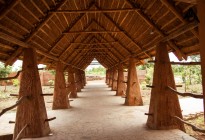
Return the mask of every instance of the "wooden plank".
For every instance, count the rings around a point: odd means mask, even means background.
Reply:
[[[62,10],[50,11],[50,13],[67,13],[72,14],[87,13],[106,13],[121,12],[128,12],[136,10],[132,8],[125,8],[123,9],[102,9],[98,10],[100,9],[96,10],[91,10],[93,9],[87,10],[88,9],[82,10]]]
[[[24,42],[28,43],[36,34],[48,21],[52,18],[54,14],[47,14],[44,18],[35,28],[30,34],[27,38],[24,39]],[[12,65],[13,60],[16,60],[17,58],[21,53],[21,51],[20,51],[21,49],[17,49],[15,53],[14,52],[12,56],[11,54],[11,56],[6,62],[7,65]],[[63,6],[67,1],[68,0],[64,0],[58,4],[55,8],[56,9],[60,9],[62,5]],[[44,0],[42,1],[45,3],[47,2],[44,2]]]
[[[148,17],[142,10],[136,10],[136,11],[138,14],[139,15],[143,18],[146,23],[152,27],[163,37],[167,36],[157,27],[157,25],[149,18]],[[185,59],[187,58],[185,54],[177,47],[175,43],[171,42],[168,42],[171,48],[175,49],[176,50],[178,55],[177,56],[179,60],[182,60],[183,58]],[[126,0],[128,4],[137,9],[139,9],[139,5],[135,4],[137,3],[132,0]]]
[[[70,32],[65,32],[62,34],[77,34],[75,33],[79,34],[78,33],[82,34],[85,33],[83,34],[87,33],[92,34],[105,33],[122,33],[122,31],[68,31]]]
[[[198,3],[197,9],[198,11],[198,16],[200,21],[199,26],[199,38],[200,50],[201,66],[202,82],[202,86],[203,96],[204,110],[205,112],[205,38],[204,40],[205,34],[205,13],[204,15],[205,11],[205,1],[203,0],[199,0],[197,1]],[[204,115],[204,121],[205,119],[205,113]]]
[[[197,0],[174,0],[174,1],[187,3],[193,4],[197,4]]]

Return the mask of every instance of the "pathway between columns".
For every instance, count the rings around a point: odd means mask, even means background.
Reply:
[[[184,133],[179,130],[158,130],[160,131],[147,129],[145,125],[147,118],[144,114],[148,111],[148,106],[137,106],[139,107],[123,106],[124,98],[119,97],[115,96],[115,92],[110,90],[104,83],[104,81],[91,81],[93,82],[88,82],[87,86],[80,92],[78,94],[79,98],[75,99],[71,103],[72,109],[62,110],[48,111],[48,117],[57,117],[57,119],[49,123],[53,133],[53,136],[46,137],[37,139],[41,140],[166,140],[193,140],[195,139]],[[8,117],[11,121],[12,114],[5,114],[4,118],[0,118],[6,120]],[[0,119],[0,131],[2,127]]]

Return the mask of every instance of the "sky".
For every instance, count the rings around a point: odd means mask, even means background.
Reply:
[[[13,70],[17,70],[21,69],[22,65],[22,61],[21,60],[17,60],[14,64],[13,66]],[[178,62],[178,60],[176,56],[171,52],[170,54],[169,52],[170,61],[173,61]],[[89,69],[96,68],[100,66],[103,66],[101,65],[90,65],[86,68]],[[38,67],[41,68],[45,66],[46,65],[39,64]],[[97,60],[94,60],[95,64]]]

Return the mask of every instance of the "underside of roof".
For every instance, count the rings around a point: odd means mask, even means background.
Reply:
[[[56,68],[56,62],[59,60],[68,66],[73,66],[84,70],[91,62],[95,57],[105,68],[109,68],[121,63],[126,63],[129,57],[135,57],[137,64],[143,64],[143,59],[152,58],[155,54],[155,48],[158,43],[162,41],[167,43],[168,48],[181,60],[186,59],[188,55],[199,53],[198,21],[196,7],[196,0],[0,0],[0,60],[7,65],[12,65],[18,59],[22,59],[23,55],[23,48],[31,47],[37,49],[37,58],[39,63],[45,64],[50,68]]]

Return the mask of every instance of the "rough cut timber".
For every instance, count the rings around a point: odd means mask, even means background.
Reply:
[[[37,66],[36,55],[35,49],[23,49],[24,53],[23,66],[22,71],[22,75],[20,84],[19,97],[20,98],[24,96],[28,96],[17,108],[16,118],[13,139],[15,139],[24,126],[27,124],[30,126],[26,128],[26,130],[21,134],[21,138],[32,138],[39,137],[48,136],[50,132],[50,130],[48,122],[45,122],[45,119],[47,119],[47,115],[43,96],[41,96],[42,92],[42,91],[39,74]]]
[[[115,67],[113,70],[113,74],[112,72],[113,76],[112,81],[113,79],[112,86],[112,90],[115,91],[117,90],[117,79],[118,75],[117,70]]]
[[[132,106],[139,106],[143,105],[141,94],[139,82],[137,74],[135,60],[136,62],[135,58],[131,57],[130,56],[129,63],[128,74],[127,87],[126,94],[125,105]]]
[[[205,109],[205,38],[204,40],[205,34],[205,13],[204,15],[205,9],[205,1],[203,0],[199,0],[197,1],[198,3],[198,16],[200,21],[199,26],[199,31],[200,45],[200,49],[201,65],[202,81],[203,92],[204,98],[204,111]],[[204,118],[205,120],[205,116],[204,114]]]
[[[66,86],[64,74],[63,68],[64,70],[64,65],[59,61],[57,65],[55,79],[54,91],[53,100],[53,104],[52,108],[53,110],[58,109],[66,109],[70,108],[70,104],[68,98],[68,94],[66,90]]]
[[[118,72],[117,87],[116,96],[121,96],[125,94],[126,90],[126,84],[124,82],[124,70],[122,64],[119,64],[118,67]]]
[[[82,79],[80,70],[76,69],[75,70],[75,77],[77,88],[77,92],[81,92],[82,86]]]
[[[147,0],[143,1],[129,0],[116,0],[102,1],[84,0],[86,1],[77,0],[67,1],[69,0],[36,1],[29,0],[25,1],[18,0],[8,3],[8,5],[0,5],[0,27],[1,31],[0,38],[0,61],[11,64],[17,59],[22,59],[22,48],[27,48],[29,47],[37,49],[37,58],[39,62],[45,64],[54,69],[59,60],[69,66],[84,70],[95,57],[105,68],[110,69],[122,62],[128,61],[130,56],[135,56],[139,62],[135,63],[139,65],[142,60],[155,56],[155,47],[158,42],[165,39],[169,45],[168,49],[176,54],[180,59],[185,58],[190,55],[199,53],[199,46],[198,25],[195,18],[190,21],[183,17],[189,9],[196,11],[197,0],[176,0],[172,1],[164,0]],[[197,23],[190,28],[189,26],[193,22]],[[178,31],[177,34],[173,31]]]
[[[175,119],[173,116],[177,116],[181,118],[182,118],[182,115],[177,94],[174,94],[170,92],[167,88],[167,86],[171,87],[176,90],[174,78],[168,54],[167,48],[167,44],[165,43],[160,43],[157,47],[157,53],[155,58],[156,60],[154,68],[153,84],[154,88],[152,88],[151,93],[150,105],[149,112],[150,115],[148,116],[147,125],[149,128],[156,129],[173,129],[177,128],[183,130],[181,131],[185,131],[183,123]]]
[[[74,69],[72,67],[68,67],[68,88],[70,93],[71,91],[69,98],[77,98],[77,89],[75,79],[74,73]]]
[[[109,87],[112,87],[113,79],[113,69],[110,69],[110,73],[109,82]]]

